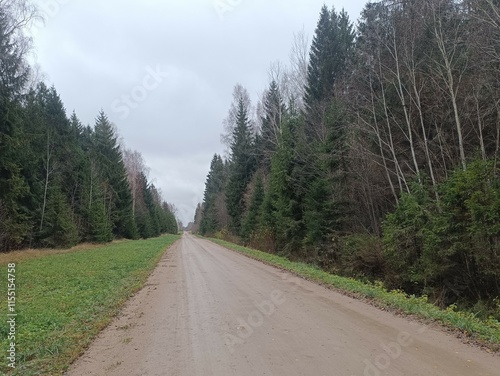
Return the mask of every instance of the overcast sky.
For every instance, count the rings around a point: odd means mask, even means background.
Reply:
[[[54,85],[65,105],[69,116],[74,109],[83,123],[92,125],[101,107],[117,127],[127,147],[139,151],[150,168],[149,178],[162,191],[164,198],[179,208],[178,217],[186,224],[192,220],[197,203],[202,201],[205,181],[213,154],[223,153],[224,149],[220,142],[223,121],[231,103],[234,84],[241,83],[249,92],[254,104],[268,83],[268,70],[271,63],[279,61],[287,65],[294,34],[302,30],[312,39],[324,0],[52,0],[36,0],[45,18],[45,24],[33,28],[34,58],[49,85]],[[327,6],[346,10],[355,22],[367,0],[335,0],[326,2]]]

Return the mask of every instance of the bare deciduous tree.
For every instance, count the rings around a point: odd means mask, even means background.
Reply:
[[[232,102],[229,110],[228,115],[223,121],[223,132],[221,135],[221,142],[226,146],[227,150],[225,151],[227,156],[233,137],[233,133],[236,125],[236,121],[238,110],[238,104],[241,98],[245,109],[247,114],[251,115],[255,113],[253,110],[251,101],[250,96],[247,90],[240,84],[236,84],[233,90],[233,102]],[[255,120],[252,118],[250,118],[251,128],[255,130]]]
[[[144,162],[142,155],[138,152],[134,150],[123,148],[123,158],[126,170],[127,170],[127,177],[131,191],[133,204],[132,207],[135,216],[137,198],[141,193],[142,186],[139,179],[142,172],[146,176],[148,175],[149,171]]]

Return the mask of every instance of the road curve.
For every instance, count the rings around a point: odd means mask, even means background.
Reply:
[[[84,355],[71,366],[67,376],[88,375],[163,375],[167,376],[286,375],[330,375],[349,376],[353,375],[458,376],[499,375],[500,358],[462,343],[457,339],[436,329],[398,317],[351,298],[342,295],[204,240],[186,234],[165,255],[143,289],[129,301],[120,316],[101,334]]]

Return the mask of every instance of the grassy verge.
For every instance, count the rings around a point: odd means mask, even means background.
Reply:
[[[54,375],[61,374],[73,360],[77,358],[96,336],[111,320],[128,298],[141,288],[165,251],[180,236],[170,235],[153,239],[134,241],[124,241],[87,249],[80,249],[67,253],[57,253],[25,259],[8,261],[8,254],[0,262],[0,266],[4,280],[0,282],[0,293],[2,297],[0,333],[2,353],[0,367],[0,374],[17,375]],[[9,348],[7,320],[7,266],[8,262],[16,262],[16,351],[16,367],[13,371],[8,366],[5,354]]]
[[[371,300],[375,305],[391,309],[407,315],[412,315],[422,319],[437,322],[446,327],[475,341],[493,351],[500,351],[500,322],[493,319],[485,320],[480,320],[473,313],[456,311],[453,307],[443,310],[428,302],[426,297],[420,297],[410,296],[401,291],[387,291],[381,283],[369,284],[353,279],[330,274],[316,267],[302,263],[293,262],[285,258],[233,244],[217,239],[209,239],[215,243],[246,255],[250,257],[278,267],[310,280],[338,289],[346,293]]]

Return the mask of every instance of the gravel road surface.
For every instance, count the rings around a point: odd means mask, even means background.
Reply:
[[[437,329],[399,317],[264,264],[189,234],[185,235],[166,253],[143,289],[129,301],[120,315],[99,336],[84,355],[72,365],[67,374],[71,376],[107,375],[223,376],[270,375],[282,376],[301,375],[350,376],[354,375],[459,376],[500,375],[500,357],[462,343],[452,336]]]

